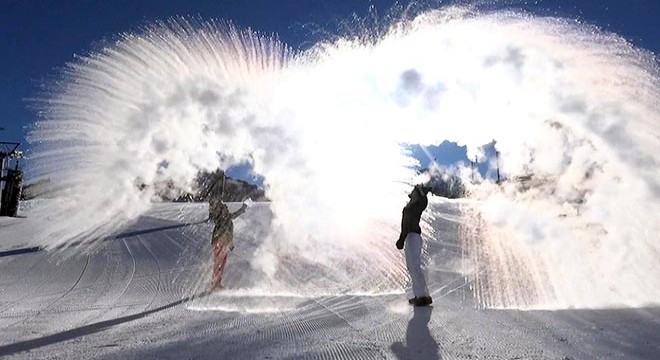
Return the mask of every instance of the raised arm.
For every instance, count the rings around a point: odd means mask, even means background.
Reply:
[[[233,213],[231,213],[231,218],[232,220],[236,218],[242,214],[244,213],[248,206],[244,203],[243,203],[240,209]]]

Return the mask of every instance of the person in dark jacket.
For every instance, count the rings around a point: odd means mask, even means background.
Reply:
[[[243,213],[247,208],[247,204],[243,203],[241,208],[234,213],[230,213],[227,207],[222,201],[214,199],[209,202],[209,220],[214,221],[214,227],[211,242],[214,260],[212,282],[211,289],[213,290],[222,288],[221,282],[229,251],[234,250],[233,239],[233,220]]]
[[[432,299],[427,288],[426,279],[422,266],[421,256],[422,248],[422,242],[420,222],[422,214],[428,204],[428,200],[427,195],[431,188],[420,184],[415,186],[409,196],[410,199],[403,209],[402,213],[401,232],[396,245],[398,249],[404,249],[407,268],[411,278],[413,294],[415,298],[409,299],[409,303],[418,306],[426,306],[432,304]]]

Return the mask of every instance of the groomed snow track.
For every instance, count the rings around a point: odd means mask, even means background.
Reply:
[[[197,285],[190,280],[208,273],[210,252],[208,241],[210,226],[204,221],[207,206],[198,204],[161,204],[124,231],[91,247],[73,246],[59,250],[15,249],[0,252],[0,358],[69,359],[270,359],[287,358],[344,359],[655,359],[660,357],[660,310],[656,308],[627,309],[543,311],[477,310],[469,295],[468,287],[460,275],[438,270],[429,274],[435,301],[433,308],[414,309],[405,305],[404,295],[297,297],[245,297],[203,293],[200,285],[209,279],[202,278]],[[432,244],[429,251],[439,253],[457,252],[455,244]],[[238,250],[232,256],[229,266],[245,261]],[[245,234],[237,226],[237,245]]]

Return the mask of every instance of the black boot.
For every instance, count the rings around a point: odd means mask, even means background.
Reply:
[[[407,300],[410,305],[419,306],[427,306],[431,304],[432,304],[432,299],[429,295],[424,297],[415,297]]]
[[[432,304],[432,298],[429,296],[426,296],[422,297],[417,297],[413,299],[414,301],[412,304],[415,306],[428,306]]]

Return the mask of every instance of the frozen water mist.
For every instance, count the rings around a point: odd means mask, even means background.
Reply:
[[[375,292],[400,288],[405,281],[402,259],[393,246],[409,182],[414,181],[413,160],[403,149],[402,144],[438,144],[447,139],[468,147],[472,159],[483,145],[496,139],[502,173],[510,180],[499,186],[486,181],[471,186],[471,201],[463,203],[462,233],[467,274],[480,305],[490,307],[544,308],[634,306],[657,303],[660,298],[660,224],[660,176],[659,77],[656,59],[620,38],[571,21],[505,13],[479,14],[455,7],[429,12],[396,24],[381,38],[343,38],[295,53],[274,39],[211,22],[190,24],[183,19],[154,25],[140,34],[123,35],[114,45],[73,62],[43,104],[42,119],[32,133],[34,176],[51,180],[50,200],[28,212],[30,230],[19,231],[18,242],[36,242],[49,245],[107,235],[148,209],[159,184],[171,180],[179,189],[189,188],[196,172],[248,161],[264,178],[273,218],[251,265],[259,270],[266,285],[293,278],[296,290],[348,291],[355,288]],[[298,268],[282,261],[293,257],[316,266],[310,277],[309,266]]]

